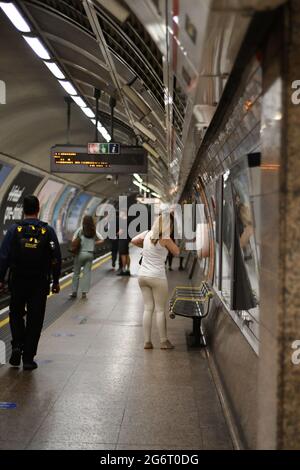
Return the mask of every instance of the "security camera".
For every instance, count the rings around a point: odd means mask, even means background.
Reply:
[[[113,176],[111,175],[107,175],[106,178],[109,182],[110,181],[113,179]]]

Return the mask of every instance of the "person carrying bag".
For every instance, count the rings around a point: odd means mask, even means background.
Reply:
[[[85,299],[90,288],[92,263],[94,258],[95,245],[101,244],[104,241],[101,236],[96,230],[95,224],[92,216],[86,215],[83,219],[82,228],[77,229],[74,234],[71,246],[71,249],[74,255],[74,270],[72,284],[72,292],[69,298],[73,299],[76,298],[79,286],[81,268],[83,268],[83,276],[81,282],[82,298]]]

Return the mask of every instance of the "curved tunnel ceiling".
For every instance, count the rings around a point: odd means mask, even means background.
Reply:
[[[282,0],[263,0],[247,0],[239,1],[205,0],[173,1],[166,5],[166,0],[26,0],[15,2],[29,21],[35,34],[40,37],[69,80],[73,83],[84,100],[95,111],[94,88],[102,89],[99,119],[110,132],[110,113],[109,100],[112,95],[117,99],[114,123],[114,140],[129,144],[142,143],[150,153],[147,185],[168,198],[178,196],[183,187],[207,127],[216,109],[254,10],[278,6]],[[52,145],[66,142],[66,106],[64,102],[65,92],[42,62],[38,59],[6,17],[0,13],[0,30],[1,78],[7,83],[7,104],[0,108],[0,152],[49,172],[49,150]],[[63,178],[105,198],[136,190],[129,176],[120,176],[118,185],[108,182],[104,176],[86,175],[70,175]],[[94,130],[90,121],[77,106],[72,106],[71,143],[84,143],[93,140]],[[204,127],[197,114],[203,116],[203,107],[206,121]]]
[[[162,155],[161,159],[150,158],[150,169],[147,181],[156,190],[163,194],[163,185],[168,177],[167,168],[163,161],[164,138],[163,121],[163,111],[158,101],[163,95],[160,88],[154,96],[136,74],[134,70],[138,70],[153,90],[159,86],[155,81],[156,73],[150,66],[130,37],[135,34],[135,41],[143,27],[139,23],[139,29],[131,26],[127,42],[125,32],[102,11],[107,32],[106,39],[115,47],[114,60],[120,86],[124,89],[133,122],[141,123],[150,134],[151,139],[133,126],[129,120],[118,90],[112,80],[110,72],[92,31],[81,1],[52,1],[30,1],[18,2],[19,7],[30,22],[37,36],[41,37],[47,48],[58,62],[67,78],[74,84],[89,106],[95,110],[94,88],[102,90],[99,120],[110,132],[110,113],[109,100],[110,96],[116,96],[117,100],[114,116],[114,139],[126,144],[147,143]],[[42,62],[35,55],[5,16],[0,14],[2,79],[7,83],[7,103],[0,111],[1,135],[2,133],[0,152],[25,162],[45,171],[49,171],[49,149],[53,144],[66,142],[66,106],[63,99],[66,94]],[[64,178],[102,196],[123,194],[137,189],[131,183],[131,177],[120,175],[118,185],[108,182],[104,176],[71,175]],[[72,107],[71,143],[83,143],[93,140],[94,132],[93,126],[76,105]],[[161,58],[155,44],[145,32],[152,49],[149,53],[158,71]],[[147,114],[147,121],[141,122]]]

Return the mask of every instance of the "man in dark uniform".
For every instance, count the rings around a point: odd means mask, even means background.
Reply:
[[[10,325],[12,337],[12,353],[9,361],[12,366],[19,366],[22,358],[24,370],[32,370],[38,367],[33,359],[36,354],[45,314],[47,296],[50,292],[51,274],[53,279],[52,292],[58,294],[60,290],[59,281],[61,269],[61,255],[59,243],[54,229],[38,219],[39,207],[39,200],[34,196],[25,196],[23,204],[24,219],[21,223],[12,225],[7,232],[0,248],[0,290],[3,290],[6,273],[9,268],[9,289],[11,294],[10,307]],[[27,312],[25,325],[24,311],[26,307]]]
[[[121,260],[121,265],[117,275],[121,276],[122,275],[130,276],[130,261],[129,248],[130,238],[128,234],[128,227],[129,223],[128,216],[126,211],[122,210],[119,215],[119,225],[117,234],[118,236],[118,249]]]
[[[110,238],[111,247],[112,257],[112,268],[115,269],[117,258],[119,258],[118,260],[119,270],[121,269],[121,265],[120,256],[118,257],[119,246],[118,248],[119,243],[118,237],[117,235],[119,230],[119,226],[118,213],[116,215],[116,221],[115,234],[111,234],[112,237],[114,237],[114,238]]]

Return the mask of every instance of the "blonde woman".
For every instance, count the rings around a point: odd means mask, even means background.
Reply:
[[[143,320],[144,336],[144,349],[153,349],[153,345],[151,339],[153,313],[156,312],[156,318],[160,339],[160,349],[173,349],[174,347],[167,338],[167,329],[165,311],[165,307],[168,297],[168,284],[166,274],[165,263],[166,257],[169,252],[178,257],[180,251],[178,247],[170,237],[173,230],[173,217],[168,214],[166,215],[160,215],[155,222],[151,230],[142,233],[131,240],[133,244],[143,248],[143,253],[138,278],[144,301],[144,316]]]

